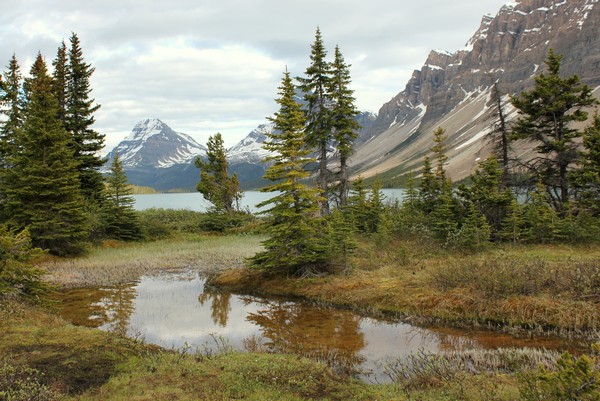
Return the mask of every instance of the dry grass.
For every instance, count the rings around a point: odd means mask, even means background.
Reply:
[[[396,314],[417,322],[430,323],[441,323],[459,326],[483,326],[512,331],[517,329],[596,339],[600,330],[600,247],[548,246],[531,246],[519,248],[497,248],[478,254],[464,254],[425,248],[414,242],[396,241],[384,246],[378,246],[372,242],[363,243],[353,260],[354,268],[347,272],[323,277],[302,279],[263,277],[259,273],[245,270],[229,271],[212,280],[212,284],[244,292],[297,296],[320,302],[361,310],[370,313]]]
[[[208,273],[228,268],[239,268],[243,266],[245,258],[251,256],[261,249],[260,243],[262,238],[258,236],[208,236],[182,240],[168,240],[124,245],[114,244],[96,249],[86,256],[72,259],[54,258],[43,261],[40,266],[48,271],[47,279],[52,283],[64,288],[75,287],[91,287],[113,285],[132,281],[145,274],[161,271],[192,269]]]

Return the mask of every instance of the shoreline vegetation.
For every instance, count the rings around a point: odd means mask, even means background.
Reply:
[[[324,361],[314,361],[295,355],[266,354],[248,342],[247,352],[233,352],[224,341],[218,351],[166,350],[112,333],[74,326],[48,311],[7,300],[0,309],[0,392],[3,375],[25,377],[33,388],[53,394],[44,399],[86,400],[153,399],[174,399],[223,400],[237,398],[299,400],[306,399],[351,400],[505,400],[524,399],[522,393],[538,387],[538,366],[544,366],[548,374],[558,374],[557,361],[562,357],[555,351],[513,350],[434,354],[420,352],[403,361],[388,361],[387,370],[394,382],[390,384],[369,384],[333,371]],[[48,271],[47,280],[61,288],[109,285],[130,281],[142,275],[182,269],[198,269],[210,276],[211,283],[240,291],[255,285],[264,293],[303,297],[313,301],[354,307],[373,314],[389,311],[398,313],[409,299],[414,299],[417,305],[428,305],[433,296],[446,300],[430,310],[456,318],[468,294],[474,303],[474,291],[450,289],[445,295],[437,286],[434,271],[446,271],[459,274],[444,266],[459,266],[467,259],[476,264],[487,260],[513,260],[515,269],[531,268],[531,259],[555,272],[566,262],[596,263],[600,257],[600,246],[526,246],[463,254],[447,251],[431,252],[427,244],[412,242],[378,243],[375,239],[362,242],[352,260],[353,268],[332,275],[300,278],[269,278],[244,268],[244,260],[258,250],[263,236],[259,234],[200,235],[180,234],[174,237],[147,243],[106,242],[85,256],[72,259],[45,257],[36,265]],[[580,310],[589,299],[569,302],[576,302]],[[522,304],[544,304],[551,301],[543,294],[543,302]],[[590,353],[589,359],[598,366],[597,357]],[[514,284],[515,275],[513,270],[507,275]],[[429,287],[420,287],[420,283],[428,283]]]
[[[211,275],[206,284],[234,292],[302,298],[312,302],[356,310],[369,315],[384,315],[420,325],[438,325],[465,328],[484,328],[512,333],[518,335],[541,334],[595,341],[600,340],[600,315],[598,285],[600,262],[600,246],[548,245],[507,246],[471,254],[451,251],[436,253],[414,241],[400,241],[384,246],[374,240],[366,240],[350,261],[356,267],[337,274],[299,278],[278,276],[251,269],[231,269]]]

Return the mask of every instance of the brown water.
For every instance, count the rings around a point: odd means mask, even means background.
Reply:
[[[350,311],[315,306],[306,303],[247,296],[204,290],[204,281],[195,271],[143,277],[137,282],[110,288],[69,290],[59,295],[62,316],[76,324],[118,332],[133,337],[142,338],[147,342],[170,348],[206,351],[207,347],[215,348],[218,342],[224,341],[235,349],[241,350],[250,342],[261,344],[269,350],[279,352],[291,352],[323,359],[348,372],[371,372],[371,379],[385,380],[378,363],[387,358],[401,357],[420,350],[435,351],[479,348],[484,349],[503,347],[542,347],[552,349],[568,349],[574,345],[559,339],[539,338],[515,338],[508,335],[485,331],[471,331],[437,328],[420,328],[409,324],[364,317]]]

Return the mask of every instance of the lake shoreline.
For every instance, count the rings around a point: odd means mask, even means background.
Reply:
[[[594,299],[562,299],[543,293],[529,295],[511,295],[490,297],[472,290],[468,286],[439,292],[430,282],[430,270],[443,269],[446,263],[463,265],[463,258],[475,259],[482,264],[500,257],[508,260],[526,263],[531,260],[530,253],[535,253],[534,262],[538,260],[541,250],[547,252],[545,269],[550,272],[558,266],[571,263],[574,254],[579,254],[585,259],[591,258],[591,263],[600,263],[600,247],[596,247],[585,255],[578,250],[565,252],[559,247],[526,246],[509,250],[499,249],[487,251],[476,255],[450,255],[433,257],[421,262],[425,267],[416,272],[409,263],[405,266],[391,265],[382,257],[380,266],[364,269],[356,268],[343,273],[305,278],[277,277],[246,268],[217,272],[208,279],[208,285],[236,293],[289,297],[319,304],[358,311],[368,316],[388,317],[424,327],[442,326],[466,329],[481,329],[521,336],[548,336],[592,342],[600,340],[598,333],[600,326],[600,309]],[[354,260],[358,265],[370,262]],[[528,313],[531,308],[535,314]]]

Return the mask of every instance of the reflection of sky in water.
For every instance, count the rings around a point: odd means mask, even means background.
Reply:
[[[564,348],[566,344],[538,339],[516,339],[504,334],[438,328],[424,329],[406,324],[361,317],[350,311],[316,307],[309,304],[247,296],[241,297],[224,292],[204,291],[204,282],[195,271],[141,278],[138,283],[113,288],[73,290],[62,294],[63,316],[75,322],[107,330],[124,330],[132,337],[141,337],[147,342],[170,348],[189,346],[193,350],[215,345],[213,336],[226,338],[228,344],[239,350],[243,349],[243,339],[253,336],[260,336],[263,343],[279,350],[304,353],[320,356],[334,354],[339,356],[342,366],[359,364],[361,369],[377,372],[375,376],[379,381],[385,378],[377,371],[376,362],[389,358],[400,357],[423,349],[429,351],[466,348],[494,348],[500,346],[535,346],[539,344],[549,348]]]

